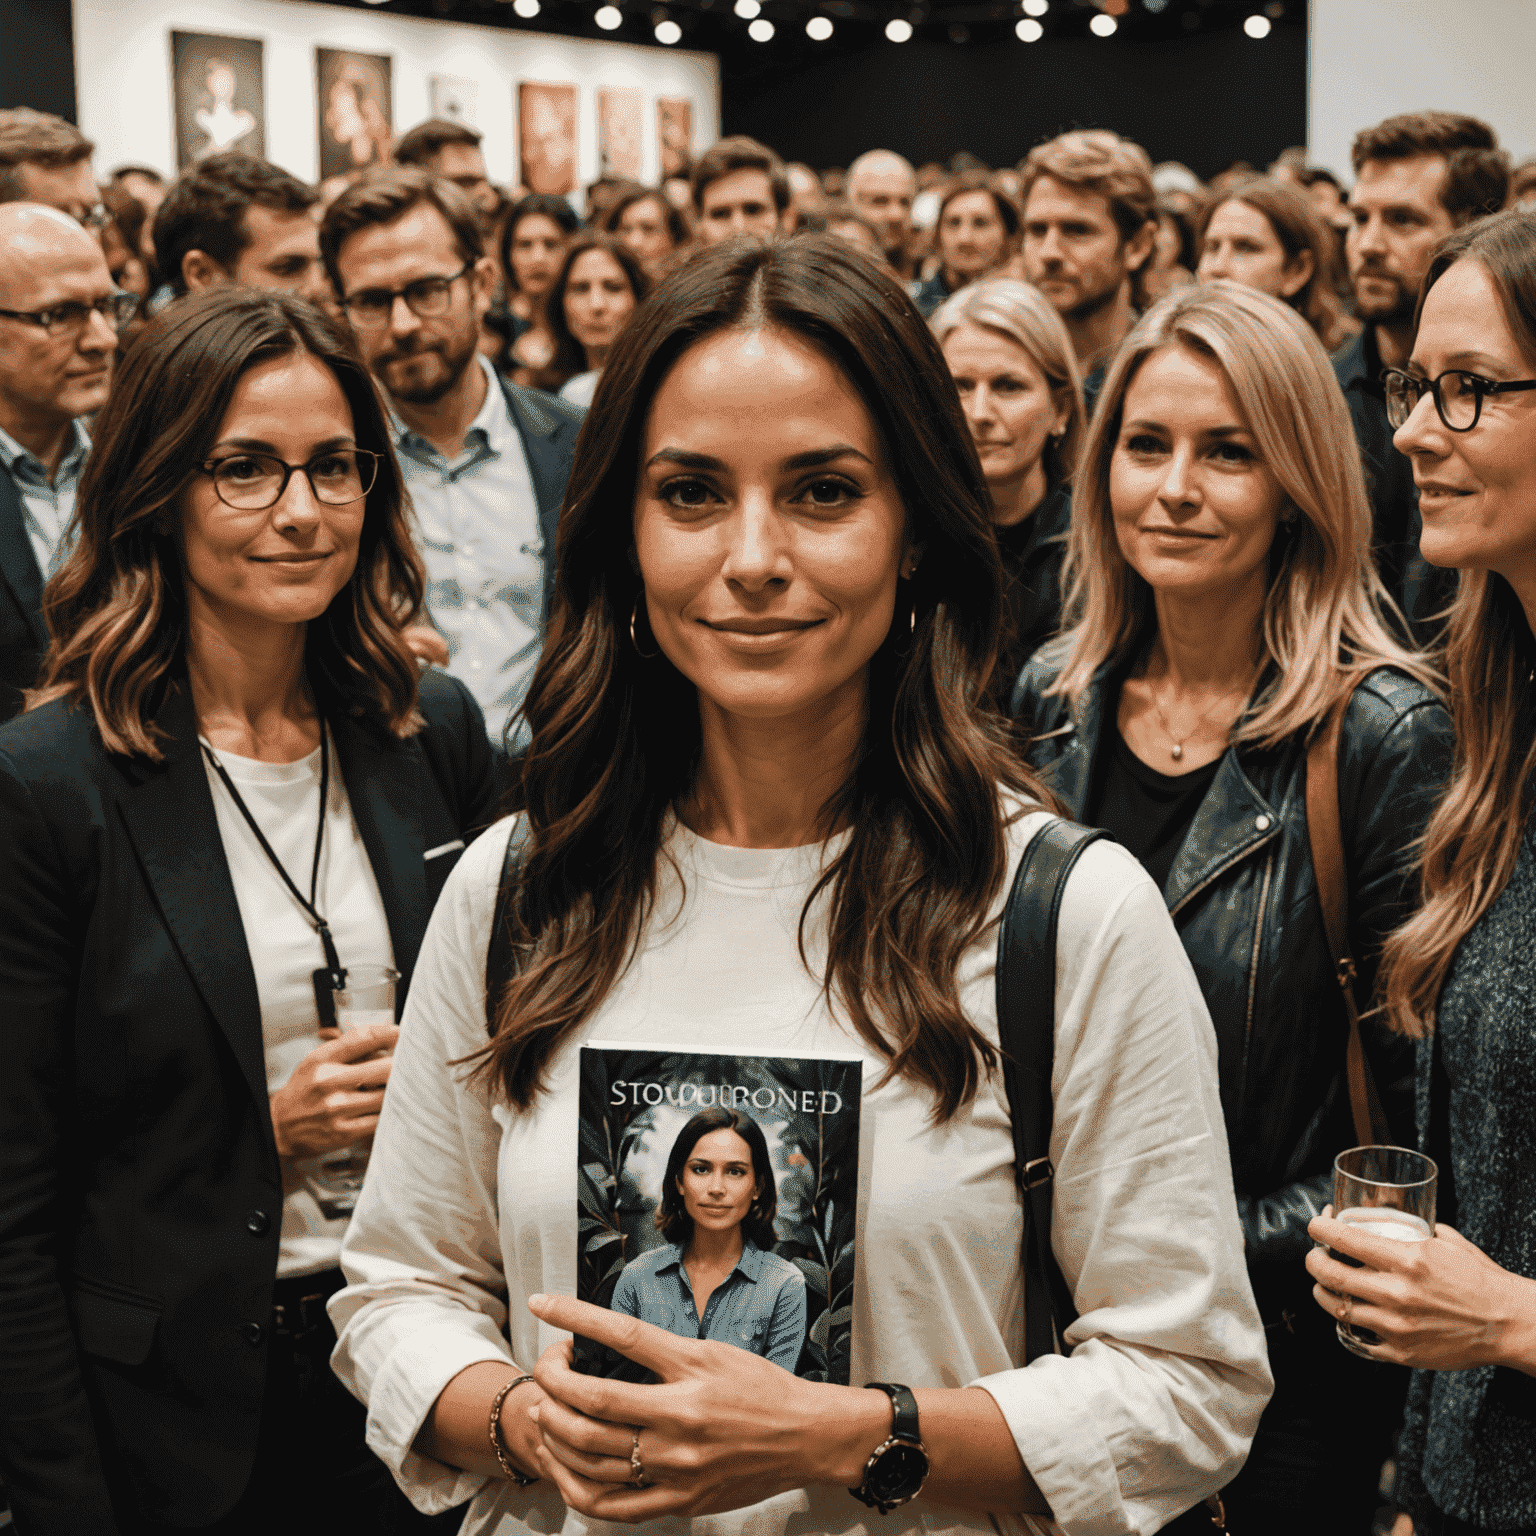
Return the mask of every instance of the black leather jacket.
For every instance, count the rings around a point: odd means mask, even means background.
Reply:
[[[1270,1318],[1311,1284],[1299,1262],[1310,1245],[1305,1223],[1332,1198],[1332,1158],[1355,1141],[1344,1072],[1347,1016],[1331,962],[1313,875],[1305,810],[1305,745],[1294,739],[1273,750],[1229,749],[1169,873],[1166,900],[1208,1004],[1217,1036],[1220,1088],[1248,1257],[1261,1307]],[[1400,672],[1380,668],[1357,686],[1346,711],[1338,765],[1342,830],[1349,887],[1349,935],[1360,973],[1357,1005],[1369,1005],[1382,940],[1413,909],[1412,849],[1449,774],[1453,735],[1448,713],[1426,688]],[[1074,722],[1063,696],[1044,696],[1061,667],[1045,650],[1024,667],[1012,704],[1033,735],[1028,757],[1075,818],[1082,818],[1104,732],[1114,730],[1120,678],[1106,670],[1095,679]],[[1364,1040],[1396,1141],[1412,1146],[1414,1044],[1367,1019]]]

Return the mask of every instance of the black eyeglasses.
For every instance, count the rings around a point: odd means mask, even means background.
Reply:
[[[274,455],[256,452],[243,452],[205,461],[200,468],[212,478],[219,499],[236,510],[260,510],[272,507],[283,497],[293,473],[303,473],[317,501],[332,506],[346,505],[366,497],[375,481],[381,454],[366,450],[331,450],[302,465],[289,464]]]
[[[468,263],[452,276],[434,276],[418,279],[397,290],[369,289],[341,299],[340,303],[355,326],[365,329],[378,329],[388,324],[396,298],[402,298],[413,313],[420,318],[434,318],[447,312],[451,303],[450,291],[453,283],[473,270],[473,263]]]
[[[1432,394],[1439,417],[1448,430],[1465,433],[1477,425],[1485,396],[1536,389],[1536,380],[1492,381],[1470,372],[1451,369],[1432,380],[1415,376],[1398,369],[1387,369],[1380,375],[1385,388],[1388,420],[1394,430],[1403,427],[1425,392]]]
[[[44,329],[55,339],[82,333],[92,313],[99,314],[119,334],[132,321],[138,310],[140,301],[137,295],[123,289],[89,303],[73,301],[62,303],[40,311],[26,312],[0,308],[0,315]]]

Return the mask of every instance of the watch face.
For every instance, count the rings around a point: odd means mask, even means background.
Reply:
[[[866,1477],[866,1490],[881,1503],[890,1503],[910,1498],[918,1492],[929,1470],[928,1460],[923,1450],[916,1445],[898,1441],[890,1445],[880,1456]]]

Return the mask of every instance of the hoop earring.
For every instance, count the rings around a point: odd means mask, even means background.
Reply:
[[[629,623],[629,632],[633,648],[638,656],[645,660],[654,659],[660,655],[660,647],[656,652],[646,653],[641,649],[637,638],[636,628],[639,609],[642,597],[637,595]]]

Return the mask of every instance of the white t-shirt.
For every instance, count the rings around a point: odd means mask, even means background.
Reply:
[[[809,969],[797,953],[797,923],[824,849],[754,850],[713,845],[676,826],[667,839],[687,886],[682,899],[666,859],[659,861],[659,901],[634,964],[549,1070],[549,1088],[529,1113],[511,1111],[448,1064],[484,1043],[484,962],[510,821],[480,837],[452,872],[424,939],[370,1171],[342,1253],[350,1286],[330,1303],[340,1336],[333,1368],[369,1408],[368,1441],[422,1511],[442,1510],[473,1496],[465,1536],[616,1532],[567,1510],[548,1480],[524,1490],[445,1467],[411,1449],[431,1405],[452,1376],[476,1361],[513,1359],[526,1370],[559,1334],[534,1320],[524,1304],[532,1292],[575,1293],[578,1039],[795,1056],[855,1051],[864,1058],[852,1383],[885,1379],[923,1388],[981,1384],[996,1399],[1061,1527],[1069,1533],[1152,1532],[1236,1474],[1270,1388],[1263,1335],[1247,1278],[1218,1095],[1214,1035],[1193,974],[1155,885],[1128,853],[1106,842],[1090,847],[1069,881],[1060,919],[1052,1156],[1057,1169],[1053,1241],[1082,1315],[1066,1335],[1075,1352],[1020,1368],[1023,1332],[1019,1205],[1005,1092],[996,1080],[941,1128],[931,1127],[929,1093],[900,1079],[877,1086],[884,1064],[830,1012],[821,989],[825,911],[807,925]],[[922,1499],[880,1518],[839,1489],[814,1488],[713,1517],[658,1522],[670,1536],[779,1536],[796,1532],[989,1536],[994,1530],[1040,1529],[1032,1521],[990,1518]],[[961,998],[976,1028],[995,1041],[995,930],[964,957]],[[1045,814],[1034,811],[1010,828],[1010,870]]]
[[[311,975],[326,962],[323,946],[308,918],[273,867],[204,753],[218,824],[257,984],[269,1094],[283,1088],[304,1056],[322,1044]],[[332,741],[325,831],[315,906],[328,921],[342,965],[393,965],[392,945],[377,883],[353,818]],[[308,897],[318,816],[321,754],[319,748],[299,761],[279,765],[240,757],[219,749],[216,754],[292,881]],[[285,1196],[277,1274],[282,1278],[314,1273],[336,1266],[347,1218],[327,1219],[307,1188]]]

